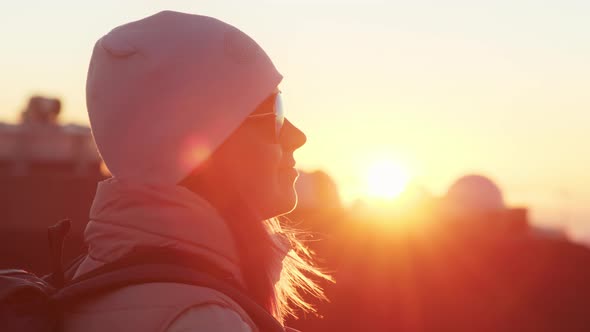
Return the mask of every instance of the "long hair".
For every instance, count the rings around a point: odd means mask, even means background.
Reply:
[[[316,308],[304,298],[306,293],[316,299],[327,300],[322,288],[318,283],[318,279],[332,281],[331,277],[313,263],[313,253],[305,246],[302,237],[306,234],[282,223],[278,218],[263,220],[255,218],[253,214],[247,213],[248,209],[236,208],[233,212],[225,215],[237,245],[242,273],[250,296],[269,311],[278,320],[282,323],[289,316],[296,317],[299,311],[316,313]]]
[[[218,211],[227,223],[234,239],[239,257],[239,264],[249,296],[261,305],[279,321],[283,323],[288,316],[296,317],[299,311],[316,313],[316,308],[307,299],[307,294],[318,300],[327,300],[323,290],[317,280],[333,281],[329,275],[316,266],[313,260],[313,254],[305,245],[303,239],[307,234],[281,222],[278,218],[265,219],[260,217],[256,211],[246,204],[245,195],[230,187],[223,190],[226,197],[231,197],[226,206],[217,206]],[[201,195],[213,189],[204,180],[200,168],[196,168],[192,173],[183,180],[180,184]]]
[[[314,297],[313,298],[325,301],[328,300],[317,280],[322,280],[334,281],[329,275],[316,266],[313,260],[313,253],[304,243],[302,237],[306,235],[305,233],[287,225],[281,223],[278,217],[264,221],[274,245],[275,250],[279,250],[278,254],[285,253],[282,260],[280,275],[279,279],[274,285],[274,313],[278,320],[282,322],[287,316],[297,317],[297,311],[317,313],[316,308],[304,298],[306,293]],[[279,239],[285,239],[285,241],[279,241]]]

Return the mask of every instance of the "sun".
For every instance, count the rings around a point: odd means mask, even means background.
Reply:
[[[371,164],[367,171],[367,195],[373,198],[386,199],[393,199],[399,196],[406,188],[410,180],[409,172],[401,165],[391,160],[384,159],[375,162]]]

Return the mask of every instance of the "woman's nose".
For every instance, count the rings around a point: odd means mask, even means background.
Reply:
[[[287,150],[291,150],[292,151],[298,149],[306,143],[307,139],[306,135],[299,129],[292,124],[292,123],[285,119],[285,120],[280,136],[279,141],[282,146]]]

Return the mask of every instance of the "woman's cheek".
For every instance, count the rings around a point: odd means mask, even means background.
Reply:
[[[276,144],[261,143],[254,147],[253,147],[251,155],[253,160],[252,161],[256,167],[269,173],[267,175],[276,174],[280,165],[281,160],[282,156],[282,150],[280,146]]]
[[[250,144],[243,146],[241,150],[236,152],[239,157],[240,162],[232,166],[238,167],[238,171],[242,174],[240,176],[248,187],[259,186],[268,186],[277,181],[278,169],[280,165],[282,154],[280,146],[266,143],[259,143],[255,144]]]

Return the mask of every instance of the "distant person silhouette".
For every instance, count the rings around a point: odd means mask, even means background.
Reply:
[[[322,298],[322,290],[307,276],[326,277],[312,263],[292,230],[283,228],[276,217],[292,211],[297,200],[294,184],[297,177],[293,152],[306,142],[306,136],[284,117],[279,84],[282,78],[269,58],[256,42],[235,27],[210,17],[167,11],[117,27],[97,41],[89,67],[86,90],[89,118],[97,146],[113,177],[99,184],[84,236],[90,251],[75,273],[75,277],[83,276],[140,248],[173,249],[196,258],[204,258],[230,277],[246,294],[280,322],[295,309],[311,309],[301,296],[306,290]],[[213,289],[192,285],[160,282],[126,287],[92,299],[70,309],[65,318],[65,331],[258,331],[253,319],[229,296]]]

